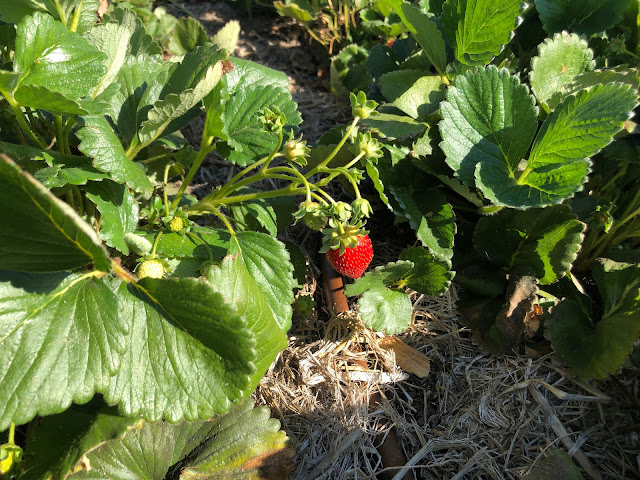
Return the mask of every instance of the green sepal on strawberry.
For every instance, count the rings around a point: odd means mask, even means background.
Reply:
[[[320,253],[326,253],[328,261],[335,270],[341,274],[355,279],[361,277],[370,263],[373,257],[373,248],[367,231],[363,229],[360,222],[353,224],[347,224],[339,223],[332,219],[330,221],[331,228],[323,230],[324,236],[324,243]]]

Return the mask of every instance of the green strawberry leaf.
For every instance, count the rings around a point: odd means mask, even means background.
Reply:
[[[30,420],[36,415],[47,415],[61,412],[67,409],[71,402],[84,403],[90,400],[97,391],[104,391],[118,370],[126,347],[127,321],[119,313],[117,297],[106,283],[95,275],[37,274],[23,274],[4,272],[0,277],[0,379],[4,386],[0,392],[0,430],[5,430],[12,421],[19,425]]]
[[[37,272],[46,272],[66,270],[81,267],[93,263],[95,269],[107,272],[110,268],[110,260],[95,231],[69,206],[55,197],[31,176],[22,170],[6,156],[0,154],[0,177],[3,187],[0,191],[0,202],[4,211],[0,217],[0,243],[3,247],[0,257],[0,269]]]
[[[344,292],[345,296],[355,296],[360,295],[369,290],[384,287],[397,286],[398,283],[409,275],[414,266],[413,262],[409,261],[398,261],[377,267],[363,276],[355,280],[354,283],[347,285]]]
[[[266,372],[280,351],[287,347],[287,336],[275,319],[274,315],[262,290],[258,284],[250,274],[245,264],[242,256],[226,256],[220,266],[212,266],[207,273],[207,279],[211,282],[213,289],[221,294],[227,303],[232,306],[241,317],[245,319],[248,328],[255,333],[256,347],[256,358],[255,362],[256,371],[252,374],[248,390],[253,390]]]
[[[594,324],[582,307],[572,300],[565,299],[551,309],[550,315],[545,324],[545,336],[550,340],[555,351],[579,377],[600,379],[612,374],[626,362],[640,333],[640,268],[638,264],[627,264],[601,258],[594,266],[594,277],[601,295],[605,300],[605,310],[601,319]]]
[[[139,429],[130,429],[122,439],[112,439],[84,453],[86,460],[81,470],[69,476],[69,480],[94,479],[127,480],[133,478],[160,480],[171,477],[185,480],[199,478],[224,478],[251,479],[262,478],[265,471],[269,471],[277,478],[286,478],[288,471],[291,467],[292,451],[287,449],[288,439],[278,420],[270,418],[270,411],[265,407],[255,407],[251,400],[235,407],[226,414],[213,420],[186,422],[174,425],[165,422],[151,423],[143,422]]]
[[[430,253],[428,249],[421,247],[408,247],[401,252],[400,259],[412,262],[414,266],[409,274],[404,278],[404,284],[408,287],[422,294],[436,296],[444,294],[448,289],[455,274],[451,270],[451,261],[447,259],[438,259]]]
[[[169,37],[168,46],[168,50],[175,55],[184,55],[190,52],[198,46],[203,45],[207,40],[207,35],[201,23],[194,18],[188,17],[181,17],[177,22]]]
[[[628,85],[638,94],[640,90],[640,78],[638,75],[638,70],[621,67],[617,67],[605,70],[594,70],[585,72],[577,75],[572,82],[562,86],[558,92],[554,93],[547,103],[549,107],[553,109],[569,95],[573,95],[584,89],[589,89],[599,85],[611,83],[616,83]]]
[[[13,92],[16,88],[18,84],[21,74],[18,72],[13,72],[4,70],[0,70],[0,92],[8,93]]]
[[[128,27],[131,32],[131,37],[129,41],[128,52],[129,59],[142,56],[142,58],[151,58],[160,57],[162,53],[162,49],[147,32],[141,21],[132,10],[121,8],[118,7],[103,16],[103,23],[107,24],[114,23]]]
[[[301,124],[301,117],[287,87],[274,85],[275,81],[267,75],[263,76],[246,72],[241,78],[242,88],[238,88],[237,84],[233,85],[228,82],[236,81],[236,76],[227,80],[227,88],[229,97],[225,104],[224,115],[224,132],[227,141],[232,150],[226,155],[230,162],[243,166],[249,165],[272,152],[278,141],[278,135],[274,132],[267,132],[259,118],[264,109],[276,106],[286,115],[287,125],[294,126]]]
[[[23,459],[23,473],[21,477],[25,480],[44,480],[52,478],[64,478],[81,460],[84,453],[109,440],[121,438],[125,433],[138,419],[120,416],[116,407],[109,407],[96,397],[89,403],[81,406],[73,405],[62,414],[44,417],[29,425],[26,442],[27,446]]]
[[[400,18],[422,48],[430,61],[439,73],[444,73],[447,65],[445,41],[436,23],[427,15],[421,12],[419,8],[410,4],[403,0],[380,0],[380,4],[392,9]]]
[[[474,235],[474,245],[477,252],[483,257],[504,268],[512,275],[533,275],[543,284],[553,283],[568,272],[581,246],[585,225],[576,219],[567,206],[554,206],[541,209],[530,209],[525,211],[509,210],[500,211],[497,215],[484,217],[479,220]]]
[[[441,103],[441,113],[443,118],[439,125],[443,140],[441,147],[445,154],[447,163],[454,171],[456,176],[470,187],[474,185],[474,174],[477,164],[484,163],[499,166],[511,172],[515,172],[520,162],[527,152],[537,129],[537,109],[527,87],[521,84],[518,78],[509,74],[508,70],[491,66],[484,69],[474,70],[456,78],[455,86],[448,89],[445,101]]]
[[[380,80],[381,88],[384,95],[390,100],[392,105],[416,120],[426,121],[427,117],[439,109],[440,101],[444,99],[445,95],[445,86],[440,76],[436,75],[421,75],[413,81],[413,72],[419,72],[412,70],[401,70],[381,76]],[[403,84],[397,82],[397,78],[402,78],[407,83]]]
[[[172,122],[177,121],[195,107],[199,105],[202,100],[216,85],[222,77],[222,62],[217,62],[208,67],[202,79],[194,86],[186,90],[179,94],[174,93],[170,93],[162,99],[155,102],[152,109],[148,113],[148,119],[142,123],[138,135],[140,141],[143,145],[147,145],[159,137]],[[174,128],[169,128],[167,133],[171,133],[181,127],[176,128],[174,124]]]
[[[202,259],[219,259],[224,257],[227,253],[229,248],[230,238],[228,231],[224,230],[216,230],[206,227],[194,226],[189,235],[183,235],[179,233],[165,233],[160,239],[157,245],[157,252],[159,256],[171,258],[192,257]],[[153,243],[157,234],[142,230],[135,232]]]
[[[236,20],[231,20],[226,23],[216,34],[211,37],[211,42],[218,45],[226,50],[231,55],[233,54],[238,43],[241,30],[240,23]]]
[[[585,0],[577,3],[571,0],[535,0],[535,4],[545,31],[550,34],[566,30],[579,34],[584,34],[588,36],[607,30],[618,23],[622,17],[630,0]]]
[[[122,357],[120,370],[111,380],[105,399],[109,403],[119,403],[124,415],[140,415],[148,421],[156,421],[164,418],[172,422],[204,418],[223,413],[249,393],[249,379],[255,372],[255,334],[247,328],[247,324],[209,283],[201,279],[186,278],[153,279],[145,278],[134,284],[121,284],[117,291],[120,316],[130,320],[129,348]]]
[[[106,71],[104,75],[91,93],[91,97],[96,97],[115,81],[119,71],[124,64],[126,59],[132,34],[132,29],[126,25],[121,25],[114,23],[107,23],[107,24],[94,27],[84,36],[95,48],[106,54],[106,58],[105,63]]]
[[[113,180],[119,183],[125,183],[135,190],[146,192],[151,191],[153,187],[142,167],[128,158],[120,142],[108,121],[104,116],[83,117],[84,126],[77,131],[76,135],[81,141],[78,147],[80,151],[94,159],[93,163],[94,167],[109,174]]]
[[[402,70],[396,70],[380,75],[378,82],[382,93],[389,102],[393,102],[404,94],[420,78],[429,74],[429,72],[425,70],[420,70],[404,69]]]
[[[559,480],[585,480],[580,470],[576,465],[570,455],[563,450],[552,447],[546,453],[547,456],[538,461],[530,470],[526,477],[527,480],[545,480],[552,478]]]
[[[488,64],[504,47],[514,37],[514,31],[523,20],[518,16],[523,12],[524,4],[521,0],[486,0],[479,2],[472,0],[450,0],[442,5],[442,22],[444,30],[454,49],[455,59],[464,64],[474,66],[483,66]]]
[[[92,182],[83,189],[88,199],[95,203],[102,217],[99,235],[109,246],[117,249],[125,255],[129,255],[129,248],[124,239],[125,234],[135,231],[138,223],[139,213],[138,205],[126,186],[106,180],[98,183]]]
[[[554,93],[558,92],[582,73],[593,70],[595,63],[593,59],[593,51],[589,48],[586,40],[574,34],[563,32],[554,35],[552,39],[547,38],[538,48],[538,56],[533,58],[531,62],[530,82],[532,90],[539,102],[547,104]]]
[[[364,126],[375,132],[378,132],[385,137],[399,139],[399,140],[420,135],[424,133],[429,126],[422,122],[403,115],[399,115],[384,113],[378,115],[370,117],[359,122]]]
[[[439,192],[433,188],[415,191],[410,194],[411,190],[402,186],[391,184],[388,188],[400,206],[403,214],[407,217],[411,226],[416,232],[418,238],[432,253],[438,260],[450,260],[453,254],[452,248],[456,231],[455,214],[451,206]]]
[[[293,276],[293,267],[290,260],[290,256],[283,243],[263,233],[246,231],[237,233],[235,241],[231,241],[229,253],[233,255],[240,254],[248,271],[262,291],[277,323],[284,332],[288,331],[291,326],[294,281]]]
[[[49,15],[36,11],[32,16],[26,17],[18,27],[16,41],[16,50],[14,62],[14,71],[22,73],[20,84],[41,87],[59,93],[72,100],[76,100],[89,95],[105,74],[106,69],[104,65],[105,55],[77,33],[68,31],[61,23],[57,22]],[[71,77],[75,81],[68,81]]]
[[[486,196],[496,204],[524,208],[559,203],[581,189],[589,170],[589,158],[610,143],[614,135],[620,131],[638,102],[635,92],[627,85],[613,83],[578,92],[575,96],[567,97],[547,118],[539,131],[525,166],[510,170],[511,165],[494,163],[480,164],[476,170],[476,183]]]
[[[375,331],[383,331],[388,335],[404,332],[407,329],[412,319],[412,306],[411,301],[407,294],[401,291],[390,289],[383,286],[376,286],[364,292],[358,301],[358,309],[362,319],[367,326]]]
[[[76,115],[83,115],[88,113],[86,109],[82,106],[80,101],[75,101],[68,98],[63,94],[50,90],[46,87],[30,85],[22,85],[14,92],[14,99],[22,106],[45,110],[51,113],[57,114]]]

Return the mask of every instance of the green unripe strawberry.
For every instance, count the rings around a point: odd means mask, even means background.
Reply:
[[[138,266],[137,273],[139,279],[148,278],[152,278],[159,279],[163,277],[166,273],[166,268],[160,260],[156,259],[149,259],[144,261]]]
[[[186,226],[185,222],[183,218],[179,216],[174,216],[169,222],[167,225],[167,230],[172,233],[179,232]]]

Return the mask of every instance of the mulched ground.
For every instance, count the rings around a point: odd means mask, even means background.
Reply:
[[[606,381],[585,383],[571,378],[551,355],[535,360],[517,354],[496,358],[484,354],[472,341],[470,333],[459,323],[455,305],[457,297],[455,287],[442,297],[435,298],[413,293],[414,319],[411,328],[399,338],[431,358],[431,374],[423,379],[401,372],[393,355],[378,346],[380,336],[360,326],[355,310],[331,319],[322,290],[317,238],[302,228],[289,229],[286,238],[299,244],[308,257],[307,283],[298,295],[310,295],[316,302],[316,309],[309,318],[294,318],[289,347],[280,355],[254,395],[258,402],[269,406],[290,437],[297,454],[291,479],[371,479],[384,470],[377,448],[381,433],[395,426],[400,446],[409,462],[396,478],[406,474],[425,479],[558,479],[558,469],[552,463],[556,450],[567,452],[581,467],[586,479],[640,479],[640,378],[630,366]],[[250,19],[245,11],[223,2],[182,2],[170,5],[175,16],[189,14],[199,19],[212,34],[233,18],[241,22],[242,32],[236,55],[285,72],[290,80],[290,89],[304,119],[301,130],[310,142],[332,127],[349,121],[350,111],[344,100],[337,99],[323,88],[323,58],[293,22],[256,10]],[[205,190],[226,179],[232,171],[221,159],[211,158],[196,181]],[[379,239],[374,242],[377,262],[395,261],[400,247],[393,239]],[[371,406],[370,399],[373,392],[380,392],[381,402]]]

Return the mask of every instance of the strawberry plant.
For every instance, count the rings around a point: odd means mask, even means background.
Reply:
[[[377,115],[369,115],[360,125],[383,145],[376,160],[364,166],[382,202],[392,210],[398,222],[407,222],[416,233],[416,244],[402,252],[399,261],[375,269],[347,287],[345,294],[358,297],[360,314],[368,325],[389,331],[402,331],[410,321],[410,305],[401,290],[406,286],[431,294],[442,293],[452,279],[465,290],[459,306],[462,321],[471,328],[476,339],[491,352],[500,353],[519,347],[523,341],[534,351],[547,338],[559,356],[580,376],[601,378],[616,371],[627,359],[640,333],[638,262],[640,209],[637,128],[632,118],[639,102],[637,2],[619,1],[570,3],[539,0],[527,5],[519,0],[420,2],[419,6],[402,0],[380,0],[376,8],[391,10],[405,29],[395,31],[393,43],[381,32],[377,46],[362,42],[345,46],[339,77],[355,82],[346,88],[370,86],[368,97],[378,102]],[[329,149],[336,141],[328,135],[323,141]],[[614,291],[623,277],[628,289]]]
[[[0,448],[2,472],[18,476],[21,459],[24,478],[163,476],[169,472],[184,478],[236,474],[249,462],[256,471],[262,467],[255,457],[290,456],[278,424],[246,400],[287,341],[286,333],[291,325],[294,282],[290,253],[277,236],[292,218],[326,234],[327,250],[339,258],[350,239],[331,240],[355,226],[362,227],[372,210],[357,188],[364,175],[358,167],[376,161],[380,148],[371,136],[356,133],[358,123],[377,107],[362,94],[351,96],[354,120],[336,145],[308,165],[310,148],[295,132],[302,119],[291,97],[285,75],[249,61],[232,58],[219,45],[200,41],[169,61],[162,60],[163,49],[145,29],[134,9],[117,4],[98,22],[96,1],[0,4],[1,61],[0,76],[0,173],[3,210],[0,225],[0,431],[9,430],[8,442]],[[208,155],[215,152],[236,168],[230,180],[196,199],[187,189]],[[352,204],[334,200],[323,188],[337,177],[351,184],[356,198]],[[200,115],[205,122],[198,148],[191,146],[179,131]],[[277,189],[260,190],[265,179],[281,182]],[[156,457],[152,474],[138,459]],[[133,451],[137,453],[114,466],[113,461]],[[294,213],[296,196],[302,201]]]

